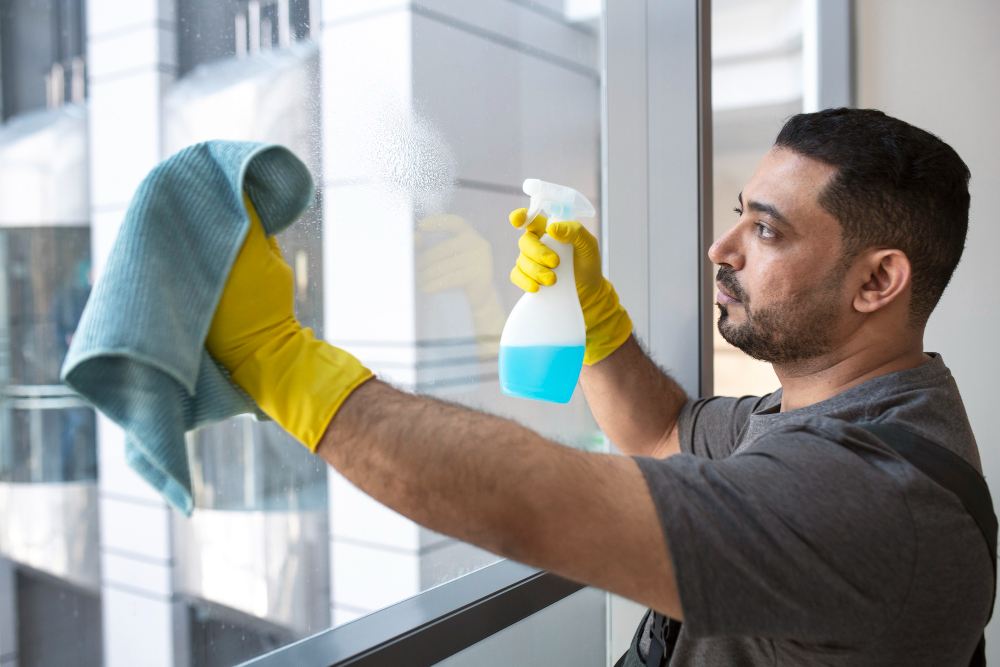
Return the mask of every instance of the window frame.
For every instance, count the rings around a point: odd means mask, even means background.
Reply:
[[[582,589],[583,585],[510,560],[502,560],[373,613],[243,663],[247,667],[277,667],[290,664],[365,667],[374,667],[387,664],[432,665],[468,647]]]

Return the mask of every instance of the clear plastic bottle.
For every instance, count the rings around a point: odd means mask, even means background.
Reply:
[[[499,359],[499,375],[502,392],[513,396],[562,403],[569,403],[578,380],[584,355],[586,329],[575,286],[572,244],[561,243],[544,234],[540,241],[560,256],[559,266],[554,269],[557,279],[554,285],[541,287],[538,292],[524,294],[511,311],[501,335]],[[593,217],[596,211],[588,199],[572,188],[534,179],[526,179],[522,190],[531,197],[526,224],[540,213],[546,214],[549,222]]]

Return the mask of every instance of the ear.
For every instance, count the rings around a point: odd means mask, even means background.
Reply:
[[[861,261],[862,284],[855,295],[853,302],[854,309],[862,313],[871,313],[883,308],[907,295],[911,286],[911,266],[907,257],[902,251],[895,249],[882,249],[866,253]]]

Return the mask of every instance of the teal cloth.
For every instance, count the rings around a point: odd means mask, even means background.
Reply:
[[[226,371],[209,356],[203,344],[226,280],[250,225],[242,199],[244,190],[253,203],[269,236],[291,225],[308,206],[315,192],[308,168],[288,150],[279,146],[245,142],[211,141],[187,147],[160,164],[144,179],[133,197],[104,270],[87,303],[62,368],[62,380],[125,430],[127,462],[175,507],[188,515],[194,508],[185,432],[245,412],[265,418],[251,398],[230,380]]]

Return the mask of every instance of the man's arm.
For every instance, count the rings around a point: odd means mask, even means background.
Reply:
[[[513,422],[433,399],[403,393],[377,380],[369,380],[350,395],[330,423],[316,452],[359,488],[391,508],[429,528],[479,546],[493,552],[632,599],[680,620],[682,616],[674,573],[660,523],[642,473],[630,457],[581,452],[555,443]]]
[[[676,420],[688,397],[683,389],[654,363],[642,349],[633,336],[608,357],[593,365],[584,367],[580,380],[590,408],[599,426],[615,445],[625,454],[663,458],[681,452]]]
[[[228,370],[232,379],[277,423],[371,496],[427,527],[507,556],[640,601],[678,618],[681,614],[676,584],[663,533],[645,478],[635,461],[624,457],[580,452],[546,440],[515,423],[431,399],[404,394],[372,378],[372,372],[346,351],[322,342],[294,319],[293,274],[273,237],[268,238],[249,198],[245,200],[251,227],[228,278],[205,341],[209,353]]]
[[[621,451],[628,454],[664,457],[679,451],[679,441],[675,427],[678,414],[686,399],[683,390],[652,363],[631,334],[632,323],[610,282],[603,276],[597,239],[578,221],[561,221],[550,224],[541,214],[529,222],[526,209],[517,209],[510,214],[511,225],[526,229],[519,241],[520,254],[509,276],[515,285],[530,293],[554,284],[557,278],[553,270],[559,263],[559,256],[539,240],[545,234],[559,242],[572,244],[576,287],[586,326],[586,343],[581,383],[592,411],[599,425]]]

